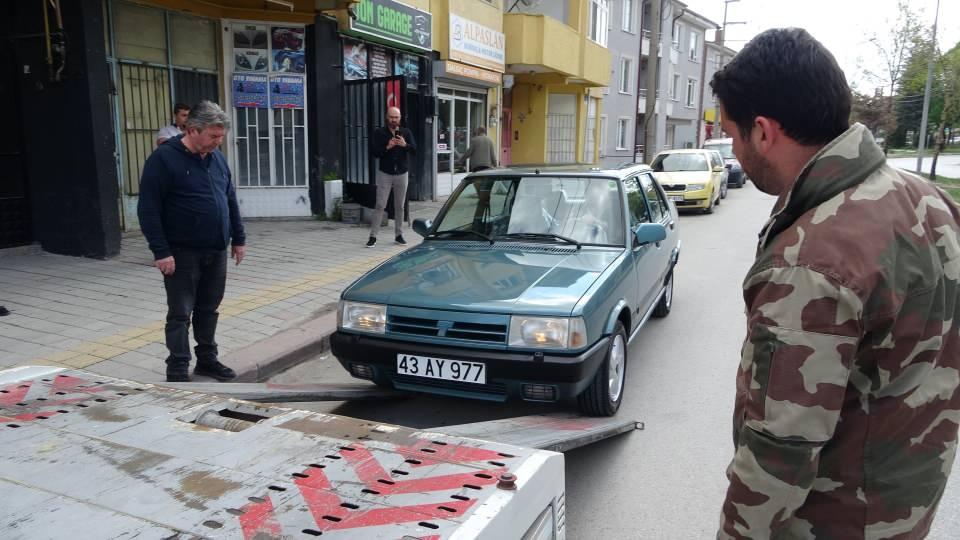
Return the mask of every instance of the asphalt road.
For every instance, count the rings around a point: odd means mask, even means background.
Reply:
[[[937,175],[953,178],[960,178],[960,155],[956,154],[942,155],[938,158],[937,167]],[[894,166],[912,171],[916,171],[916,157],[912,158],[893,158],[888,161]],[[932,162],[932,157],[925,157],[922,164],[922,168],[924,172],[929,173]]]
[[[602,538],[714,538],[727,482],[724,473],[732,454],[731,420],[734,392],[734,378],[745,327],[740,284],[754,257],[756,237],[773,203],[773,198],[758,192],[750,182],[744,189],[732,190],[713,215],[682,215],[680,221],[683,248],[676,276],[675,304],[669,318],[649,322],[631,346],[625,399],[618,415],[644,421],[644,429],[568,453],[566,465],[568,539],[572,540]],[[425,396],[387,403],[342,403],[312,404],[309,409],[416,427],[432,427],[547,412],[554,408],[523,403],[496,404]],[[960,527],[960,470],[951,480],[930,538],[940,540],[954,539]],[[318,358],[273,379],[278,382],[328,381],[335,382],[351,380],[333,358]]]

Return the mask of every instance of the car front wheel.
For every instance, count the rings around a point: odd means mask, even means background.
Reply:
[[[578,405],[581,412],[591,416],[611,416],[615,415],[621,404],[625,387],[625,374],[627,358],[627,350],[626,333],[622,324],[618,321],[610,341],[606,355],[602,363],[589,387],[578,396]]]

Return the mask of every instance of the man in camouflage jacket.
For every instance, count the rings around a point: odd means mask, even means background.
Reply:
[[[757,257],[743,284],[748,327],[738,372],[734,420],[735,454],[727,473],[730,482],[717,538],[821,538],[840,539],[923,538],[927,534],[955,458],[960,409],[960,211],[948,196],[925,180],[887,165],[883,152],[864,125],[848,126],[850,91],[832,55],[802,29],[779,29],[761,33],[711,83],[720,102],[724,129],[733,135],[735,152],[758,189],[779,196],[770,219],[761,232]]]

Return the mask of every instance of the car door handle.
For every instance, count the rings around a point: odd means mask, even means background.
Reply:
[[[668,224],[671,230],[675,229],[675,221],[671,220]]]

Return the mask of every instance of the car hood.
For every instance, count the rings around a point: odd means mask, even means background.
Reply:
[[[684,171],[680,172],[654,172],[654,177],[662,184],[683,184],[698,183],[709,184],[711,180],[711,173],[708,171]]]
[[[569,314],[580,299],[606,268],[624,252],[622,248],[585,248],[577,251],[572,248],[537,245],[520,246],[512,242],[499,242],[493,246],[478,242],[429,241],[392,258],[359,279],[344,292],[343,298],[348,300],[431,309],[479,311],[490,313]]]

